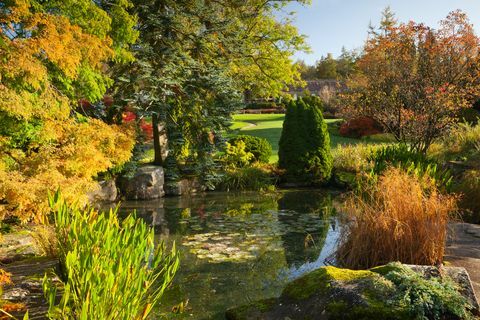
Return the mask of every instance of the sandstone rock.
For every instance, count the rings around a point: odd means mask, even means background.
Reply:
[[[122,193],[127,200],[149,200],[159,198],[164,196],[164,171],[162,167],[149,165],[147,166],[140,167],[132,178],[126,178],[124,177],[119,179],[119,186]]]
[[[114,180],[110,180],[108,181],[102,181],[98,182],[98,187],[93,191],[87,194],[90,203],[103,202],[114,202],[117,198],[118,194],[117,192],[117,188],[116,184]]]

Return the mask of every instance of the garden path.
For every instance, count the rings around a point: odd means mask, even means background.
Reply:
[[[477,295],[477,301],[480,294],[480,225],[477,225],[465,223],[455,223],[450,225],[449,235],[448,238],[445,259],[448,263],[449,266],[453,266],[464,267],[468,272]]]

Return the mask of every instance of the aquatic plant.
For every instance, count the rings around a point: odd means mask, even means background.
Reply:
[[[400,261],[404,263],[434,265],[443,261],[447,223],[451,215],[456,209],[456,197],[449,195],[442,195],[434,185],[429,190],[425,190],[420,179],[397,168],[390,168],[381,175],[375,185],[367,187],[361,194],[354,194],[347,200],[345,208],[350,219],[342,232],[342,237],[336,257],[341,265],[355,269],[364,269],[394,261]]]
[[[63,285],[63,290],[59,290],[56,284],[46,274],[43,283],[43,287],[49,306],[48,315],[50,319],[101,320],[146,319],[162,296],[164,291],[171,282],[178,268],[179,260],[175,245],[168,253],[164,243],[155,244],[153,229],[148,228],[146,223],[132,215],[120,222],[115,209],[104,213],[91,209],[83,210],[68,204],[57,194],[49,199],[55,220],[60,268],[58,275]],[[57,293],[61,293],[61,300],[56,299]]]

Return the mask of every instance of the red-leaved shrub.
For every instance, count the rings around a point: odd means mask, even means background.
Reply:
[[[358,138],[365,136],[382,133],[382,127],[373,119],[368,117],[362,116],[363,117],[358,117],[348,121],[342,124],[339,130],[340,135],[347,137]]]

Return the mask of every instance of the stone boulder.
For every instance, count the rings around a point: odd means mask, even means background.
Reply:
[[[107,202],[114,202],[118,196],[117,187],[114,179],[107,181],[102,181],[98,182],[98,185],[94,191],[88,193],[87,196],[90,203]]]
[[[194,194],[205,191],[206,187],[200,183],[200,181],[196,178],[192,178],[188,179],[183,179],[176,181],[171,181],[165,184],[165,194],[168,196],[177,196],[189,194]]]
[[[123,177],[119,179],[119,187],[123,196],[128,200],[147,200],[156,199],[164,196],[164,172],[163,168],[158,166],[149,165],[140,167],[132,178]]]
[[[478,314],[478,304],[467,273],[463,268],[442,267],[440,270],[434,267],[410,266],[394,263],[368,270],[354,270],[342,269],[330,266],[317,269],[289,283],[285,288],[280,297],[260,301],[228,310],[225,318],[229,320],[256,319],[270,320],[287,319],[350,319],[355,320],[366,319],[370,320],[383,319],[409,319],[416,318],[411,312],[415,309],[405,302],[404,293],[392,279],[409,279],[400,284],[409,286],[417,285],[414,290],[425,290],[416,278],[427,280],[447,276],[449,281],[453,280],[457,287],[455,295],[466,301],[471,307],[472,316]],[[462,319],[464,318],[447,312],[441,315],[441,319]],[[424,319],[430,319],[427,314]]]

